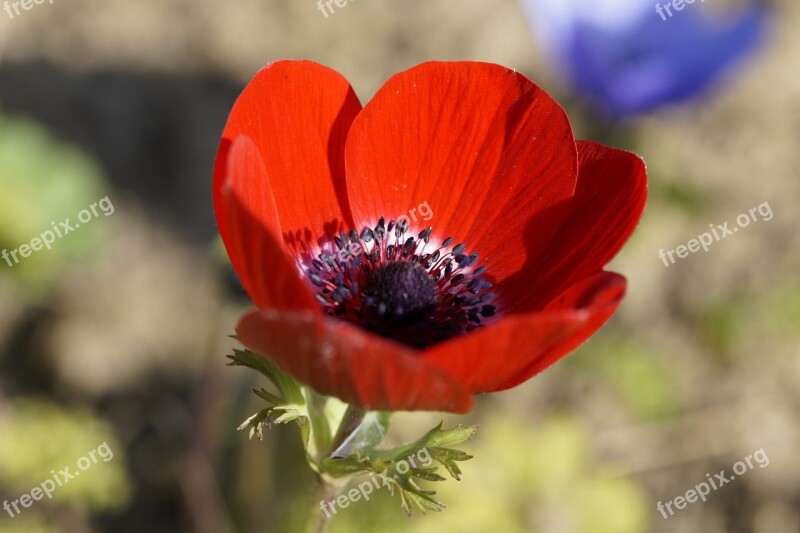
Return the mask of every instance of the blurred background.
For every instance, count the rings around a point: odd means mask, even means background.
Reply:
[[[447,510],[409,519],[387,492],[338,513],[330,531],[636,533],[705,532],[797,533],[800,529],[800,359],[800,253],[798,247],[800,140],[800,5],[789,0],[756,5],[720,0],[691,4],[663,19],[653,1],[487,0],[354,0],[327,11],[311,0],[138,0],[58,0],[0,11],[0,249],[14,250],[69,218],[80,226],[44,250],[0,261],[0,501],[16,499],[105,442],[114,454],[14,517],[0,508],[0,532],[292,532],[319,503],[308,501],[314,477],[304,461],[296,426],[275,427],[259,442],[234,429],[262,404],[249,390],[265,384],[251,371],[225,366],[237,317],[248,307],[217,238],[210,198],[211,169],[226,115],[243,85],[264,63],[283,58],[311,58],[344,73],[365,103],[391,74],[427,60],[485,60],[516,68],[543,87],[565,106],[578,136],[638,152],[649,165],[650,199],[642,224],[610,269],[628,276],[628,297],[608,325],[575,353],[518,389],[480,398],[470,416],[431,413],[395,415],[389,443],[408,442],[444,418],[446,425],[480,423],[481,431],[462,448],[477,457],[463,465],[464,477],[435,487]],[[657,255],[766,202],[774,214],[666,268]],[[770,460],[665,520],[656,508],[762,448]]]

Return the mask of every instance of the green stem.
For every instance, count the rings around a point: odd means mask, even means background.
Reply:
[[[326,415],[325,408],[329,398],[319,395],[309,388],[305,389],[306,396],[307,410],[312,430],[311,435],[314,445],[312,454],[318,464],[329,451],[332,437],[330,423]]]
[[[305,531],[308,533],[325,533],[328,529],[332,515],[330,508],[327,504],[339,496],[343,491],[346,484],[335,484],[325,481],[324,477],[317,475],[317,487],[311,505]]]

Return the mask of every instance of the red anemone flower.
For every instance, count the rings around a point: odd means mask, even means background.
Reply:
[[[233,266],[257,308],[242,317],[236,329],[240,341],[316,391],[368,409],[470,411],[474,394],[504,390],[524,382],[579,346],[613,314],[625,293],[626,279],[603,269],[633,233],[646,201],[646,172],[640,157],[591,142],[576,142],[564,110],[539,87],[515,71],[493,64],[469,62],[428,62],[393,76],[363,108],[348,82],[337,72],[310,61],[280,61],[266,66],[248,84],[234,106],[221,140],[213,181],[214,205],[220,233]]]

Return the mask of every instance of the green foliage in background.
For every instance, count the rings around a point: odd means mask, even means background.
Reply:
[[[732,299],[710,305],[698,312],[694,325],[700,340],[710,353],[721,363],[730,364],[735,356],[734,350],[742,341],[743,333],[741,329],[743,317],[741,303]]]
[[[762,316],[768,321],[770,326],[775,328],[778,333],[792,338],[796,338],[800,332],[800,281],[796,280],[791,280],[768,293],[764,303],[766,308]]]
[[[768,339],[777,344],[783,339],[790,342],[797,337],[800,323],[800,282],[791,279],[783,281],[766,291],[749,292],[731,295],[710,303],[704,308],[697,311],[691,323],[704,347],[720,362],[730,365],[739,360],[750,357],[754,339],[762,339],[761,345],[764,346],[763,339]]]
[[[407,519],[383,490],[368,502],[359,501],[340,511],[332,521],[331,532],[336,533],[372,530],[388,532],[434,533],[443,531],[523,533],[557,531],[564,533],[639,533],[647,530],[649,522],[648,501],[642,488],[632,479],[620,476],[606,467],[595,464],[591,457],[588,433],[578,418],[567,416],[552,416],[533,428],[529,420],[518,420],[501,411],[490,414],[492,430],[473,440],[474,448],[467,450],[478,459],[464,465],[465,476],[462,481],[442,487],[441,494],[448,507],[441,512]]]
[[[3,411],[0,418],[0,492],[15,498],[30,491],[46,480],[54,477],[53,470],[57,473],[68,466],[71,474],[80,471],[80,475],[73,478],[52,493],[52,501],[45,498],[14,519],[34,513],[38,507],[54,504],[68,504],[96,510],[105,510],[117,508],[125,504],[131,491],[126,469],[122,446],[114,438],[112,428],[89,412],[68,410],[45,401],[33,400],[16,400],[10,403],[12,409]],[[97,461],[84,471],[79,470],[76,462],[103,444],[107,444],[114,456],[107,461],[96,452]]]
[[[79,212],[110,193],[97,165],[80,151],[53,138],[44,128],[30,120],[0,115],[0,214],[0,249],[14,250],[52,228],[52,224],[69,219],[71,224],[75,224]],[[5,260],[0,261],[0,278],[10,278],[17,283],[21,283],[27,296],[40,293],[55,277],[65,261],[84,257],[99,245],[104,230],[99,218],[93,220],[53,243],[51,249],[41,248],[10,268]]]
[[[14,518],[9,518],[6,514],[0,515],[0,533],[54,533],[57,531],[48,522],[46,518],[40,514],[34,514],[35,510],[31,510]]]
[[[660,419],[676,414],[680,409],[679,376],[664,362],[670,360],[653,347],[647,347],[630,338],[601,332],[597,337],[582,347],[565,362],[569,367],[591,379],[603,379],[613,390],[625,406],[635,415],[644,420]]]

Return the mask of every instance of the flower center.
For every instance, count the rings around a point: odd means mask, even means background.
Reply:
[[[479,258],[477,253],[467,255],[464,243],[451,247],[453,239],[448,237],[439,248],[430,246],[431,227],[424,230],[416,237],[407,236],[407,221],[385,223],[382,217],[374,228],[365,228],[360,234],[354,230],[336,236],[327,253],[323,252],[304,267],[311,282],[318,287],[317,299],[329,315],[351,322],[380,335],[417,348],[424,348],[480,327],[485,320],[495,315],[496,307],[486,303],[494,297],[486,291],[492,284],[482,278],[487,267],[473,268]]]
[[[429,318],[437,302],[438,290],[435,282],[423,267],[418,263],[405,260],[381,265],[369,275],[362,294],[364,303],[370,311],[374,325],[407,325]]]

